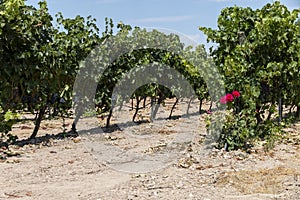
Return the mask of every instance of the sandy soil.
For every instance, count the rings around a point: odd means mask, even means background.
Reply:
[[[44,121],[38,136],[45,136],[44,138],[23,146],[11,146],[8,151],[4,146],[0,151],[0,171],[0,199],[129,199],[201,199],[205,200],[226,199],[248,199],[252,200],[265,199],[280,199],[297,200],[300,196],[300,123],[288,129],[288,136],[267,153],[261,144],[256,145],[249,153],[239,151],[227,152],[215,149],[205,149],[203,142],[206,134],[204,119],[206,114],[198,115],[193,115],[172,120],[161,119],[151,123],[131,124],[125,123],[129,116],[124,112],[116,116],[112,122],[120,125],[121,129],[100,134],[100,129],[91,129],[93,121],[83,125],[77,138],[67,137],[63,139],[52,136],[61,132],[62,120]],[[33,128],[33,123],[28,122],[14,126],[13,133],[23,139],[29,136]],[[167,116],[170,105],[166,104],[166,110],[160,111],[161,118]],[[140,119],[147,120],[148,109],[139,115]],[[175,115],[183,115],[181,109],[176,109]],[[198,106],[193,106],[190,112],[196,112]],[[72,119],[68,119],[66,122],[69,129]],[[97,122],[103,125],[104,121],[100,118]]]

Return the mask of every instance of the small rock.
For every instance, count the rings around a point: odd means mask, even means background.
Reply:
[[[116,140],[119,139],[115,136],[112,136],[111,135],[110,140]]]
[[[244,158],[240,156],[239,156],[235,158],[237,159],[235,160],[240,160],[238,161],[243,160],[244,160]]]
[[[115,136],[107,135],[106,134],[105,139],[113,141],[119,139]]]
[[[15,163],[20,163],[20,160],[16,159],[13,160],[9,159],[10,160],[6,160],[6,163],[14,164]]]
[[[255,149],[251,149],[250,148],[249,153],[253,154],[257,153],[257,150]]]
[[[176,125],[172,124],[166,124],[167,127],[174,127]]]
[[[178,166],[184,168],[189,168],[193,163],[191,159],[187,158],[181,158],[178,163]]]
[[[75,143],[79,143],[81,141],[81,137],[75,137],[77,138],[73,138],[73,142]]]
[[[5,151],[4,153],[8,156],[10,157],[15,156],[17,156],[21,154],[20,152],[14,151]]]
[[[33,194],[33,192],[31,191],[27,191],[26,193],[26,197],[27,196],[31,197]]]
[[[204,166],[200,165],[199,165],[195,167],[195,169],[200,170],[204,170],[206,168]]]

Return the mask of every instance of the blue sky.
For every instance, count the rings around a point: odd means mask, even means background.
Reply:
[[[104,21],[105,17],[112,18],[116,24],[120,21],[133,26],[146,27],[155,27],[174,30],[190,37],[199,43],[206,43],[206,38],[198,29],[199,26],[205,26],[215,28],[217,24],[217,18],[222,8],[235,5],[245,7],[260,8],[267,3],[272,3],[272,0],[83,0],[48,0],[48,5],[51,15],[61,11],[64,16],[72,18],[77,15],[86,16],[91,15],[96,18],[102,32],[104,29]],[[300,8],[300,0],[281,0],[282,3],[287,6],[290,10]],[[38,0],[27,0],[27,4],[37,5]]]

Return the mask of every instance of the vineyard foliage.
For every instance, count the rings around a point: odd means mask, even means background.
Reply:
[[[268,137],[278,131],[279,126],[283,118],[283,106],[296,107],[298,116],[300,109],[299,89],[300,79],[300,59],[299,27],[296,23],[298,16],[300,10],[289,11],[287,7],[275,1],[273,4],[267,4],[261,9],[254,10],[250,8],[232,7],[223,9],[218,19],[218,28],[214,30],[210,28],[200,27],[200,30],[206,34],[209,41],[217,42],[218,48],[211,49],[211,53],[226,83],[226,87],[227,91],[238,90],[242,95],[238,106],[239,113],[229,114],[235,116],[227,116],[224,126],[222,137],[222,141],[223,145],[230,149],[247,147],[251,143],[253,139]]]
[[[45,114],[46,110],[54,106],[64,107],[61,110],[63,115],[70,107],[71,103],[71,88],[75,78],[78,67],[80,61],[85,58],[94,46],[99,43],[100,39],[95,21],[90,17],[86,20],[78,15],[75,19],[65,19],[60,12],[57,16],[57,21],[55,25],[52,17],[48,12],[47,5],[45,1],[39,3],[39,9],[32,6],[27,6],[23,0],[3,0],[0,5],[0,58],[1,62],[0,79],[0,88],[1,106],[5,113],[9,108],[16,111],[27,110],[37,114],[36,125],[31,138],[35,137],[39,128],[40,123]]]
[[[176,85],[176,81],[180,80],[180,75],[182,76],[188,81],[195,91],[196,96],[193,98],[204,99],[208,97],[208,89],[203,77],[204,73],[214,65],[209,61],[208,56],[203,46],[199,46],[193,51],[189,48],[185,48],[178,36],[173,34],[167,35],[155,30],[149,31],[135,27],[129,35],[130,26],[126,26],[127,30],[121,29],[114,39],[114,47],[119,46],[119,49],[115,48],[114,51],[123,51],[122,46],[131,46],[125,51],[130,52],[124,54],[113,61],[100,77],[96,95],[96,105],[101,113],[111,109],[111,99],[113,91],[116,87],[125,77],[129,72],[134,73],[138,73],[142,71],[143,67],[150,65],[150,71],[159,65],[168,66],[178,71],[181,75],[169,74],[162,78],[164,72],[155,71],[156,75],[162,79],[168,79],[173,84],[174,88],[167,88],[163,85],[156,82],[160,82],[155,77],[151,80],[151,73],[142,75],[142,77],[137,77],[133,78],[131,83],[140,86],[134,93],[129,93],[127,97],[122,99],[121,102],[126,99],[133,98],[137,100],[149,97],[160,105],[166,98],[178,97],[176,98],[183,98],[185,93],[187,96],[187,89]],[[151,83],[143,85],[146,79]],[[122,38],[122,41],[118,41],[116,38]],[[102,64],[96,62],[98,67]],[[147,41],[154,41],[153,44]],[[194,63],[200,64],[197,67]],[[161,48],[152,48],[156,46]],[[125,40],[128,44],[124,44]],[[214,78],[212,73],[211,78]],[[189,63],[188,60],[193,63]]]
[[[112,20],[106,19],[106,26],[101,35],[95,20],[91,17],[84,18],[79,15],[73,19],[65,18],[60,12],[54,17],[50,15],[45,1],[39,2],[39,8],[26,5],[24,0],[0,0],[0,120],[0,132],[11,141],[17,139],[9,135],[12,125],[18,121],[19,115],[28,111],[36,114],[35,125],[31,138],[35,138],[41,122],[46,116],[59,115],[64,116],[69,114],[72,106],[73,88],[76,77],[82,66],[83,61],[97,51],[105,50],[105,43],[111,38],[118,38],[113,47],[107,54],[113,54],[128,46],[133,46],[130,50],[109,63],[101,77],[92,77],[97,86],[94,100],[96,108],[99,114],[106,112],[112,113],[112,95],[115,87],[128,73],[140,66],[145,66],[152,63],[158,63],[169,66],[179,72],[190,84],[200,102],[200,112],[202,101],[210,100],[221,106],[220,98],[226,93],[217,94],[220,85],[225,84],[226,92],[238,91],[240,95],[227,108],[222,131],[219,139],[219,147],[224,147],[228,150],[240,148],[248,148],[255,140],[268,138],[279,131],[284,117],[282,111],[285,106],[296,107],[298,116],[300,115],[300,96],[299,91],[300,81],[300,37],[300,24],[298,18],[299,10],[289,11],[285,6],[278,2],[266,5],[260,9],[243,8],[235,6],[223,9],[218,19],[218,28],[214,30],[210,28],[199,27],[207,36],[209,41],[216,42],[217,46],[211,48],[211,54],[207,54],[203,44],[194,48],[186,47],[181,42],[178,36],[173,34],[167,35],[156,30],[149,31],[136,27],[119,23],[115,29]],[[180,98],[184,96],[175,95],[176,91],[156,83],[150,83],[140,87],[126,98],[136,99],[137,103],[148,97],[153,102],[160,104],[167,98]],[[166,45],[166,49],[157,49],[150,45],[137,48],[145,39],[155,44]],[[88,82],[80,82],[82,89],[89,87]],[[96,56],[94,64],[102,65],[98,63],[102,59]],[[213,113],[208,119],[209,124],[215,116]],[[136,103],[136,112],[141,107]],[[109,126],[110,115],[107,122]],[[173,76],[174,81],[178,80]],[[216,76],[220,73],[221,77]]]

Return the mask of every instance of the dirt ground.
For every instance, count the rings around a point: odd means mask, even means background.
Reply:
[[[62,120],[43,121],[39,135],[45,137],[23,146],[11,146],[8,151],[4,146],[0,151],[0,199],[103,199],[194,199],[205,200],[232,199],[260,200],[279,199],[296,200],[300,198],[300,123],[288,128],[286,137],[271,150],[265,153],[262,143],[258,144],[248,153],[240,151],[226,152],[222,150],[205,148],[204,142],[206,134],[204,118],[208,114],[196,115],[192,114],[188,117],[181,117],[171,120],[165,120],[171,104],[166,104],[165,110],[160,110],[160,119],[152,123],[148,122],[137,124],[127,123],[129,114],[122,111],[114,116],[112,123],[119,125],[119,129],[103,133],[90,123],[104,124],[104,120],[99,118],[94,122],[87,121],[83,123],[79,132],[79,137],[69,137],[63,138],[53,137],[62,131]],[[21,140],[29,136],[34,127],[32,121],[15,125],[13,133],[18,135]],[[139,116],[139,120],[147,121],[149,110],[145,110]],[[184,115],[183,111],[177,108],[174,115]],[[195,114],[198,108],[194,104],[190,111]],[[73,119],[66,119],[68,130]]]

